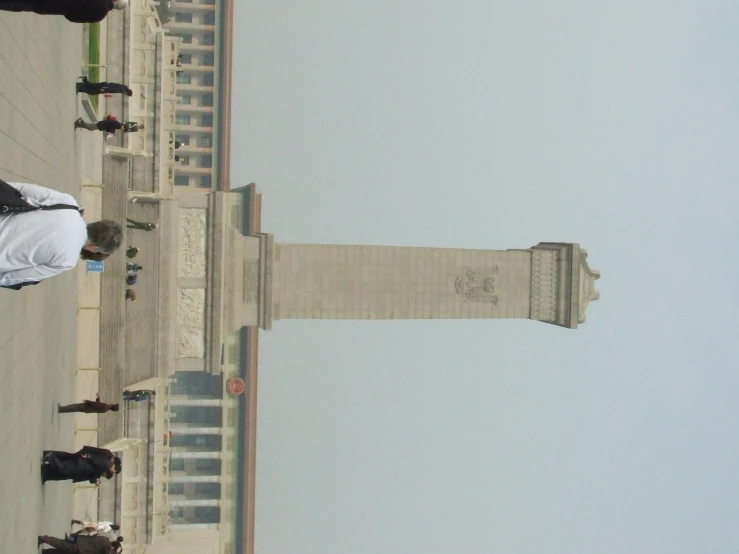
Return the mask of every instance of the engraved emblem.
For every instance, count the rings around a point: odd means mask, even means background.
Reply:
[[[465,301],[489,303],[497,306],[498,298],[496,295],[496,276],[500,270],[497,265],[486,271],[484,275],[472,270],[467,270],[462,274],[457,276],[455,280],[455,289],[458,294],[462,296]]]

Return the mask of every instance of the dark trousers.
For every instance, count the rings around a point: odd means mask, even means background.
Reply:
[[[80,551],[77,545],[66,540],[48,536],[41,536],[39,538],[41,542],[50,546],[54,549],[52,550],[45,549],[44,552],[59,552],[76,554]]]
[[[88,406],[84,403],[76,403],[63,406],[60,405],[58,408],[58,413],[88,413]]]

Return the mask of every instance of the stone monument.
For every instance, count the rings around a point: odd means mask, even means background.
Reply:
[[[576,244],[562,243],[541,243],[529,249],[506,251],[402,247],[274,244],[271,280],[271,299],[272,319],[447,319],[526,318],[573,329],[585,321],[585,312],[589,302],[600,297],[593,284],[600,274],[588,267],[587,252]]]
[[[574,243],[544,242],[527,249],[489,250],[379,246],[296,244],[276,243],[272,234],[261,232],[261,197],[251,185],[243,192],[216,192],[197,198],[183,197],[179,207],[179,242],[172,250],[179,251],[178,271],[163,297],[173,318],[175,305],[177,325],[169,340],[176,343],[176,369],[217,371],[225,359],[234,358],[238,331],[246,326],[270,330],[273,321],[295,319],[352,319],[363,320],[422,319],[529,319],[575,330],[584,321],[588,304],[600,297],[594,286],[600,274],[588,267],[587,252]]]

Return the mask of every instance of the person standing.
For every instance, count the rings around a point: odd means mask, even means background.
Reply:
[[[131,246],[126,250],[126,254],[127,258],[132,259],[136,257],[139,252],[139,248],[135,247],[136,246]]]
[[[78,202],[71,196],[39,185],[24,183],[10,183],[0,180],[0,193],[6,206],[11,202],[22,202],[34,211],[16,211],[12,209],[0,215],[0,287],[18,289],[69,270],[76,266],[80,258],[111,254],[119,248],[123,241],[123,229],[118,223],[106,220],[85,224]],[[18,195],[12,200],[11,195]]]
[[[75,129],[84,129],[90,131],[100,131],[112,134],[120,130],[124,133],[130,133],[137,132],[145,128],[143,124],[128,121],[120,122],[111,116],[107,116],[109,117],[94,123],[85,122],[81,117],[75,120]]]
[[[140,222],[126,217],[127,223],[127,227],[131,229],[141,230],[148,231],[152,231],[158,227],[158,224],[154,223],[144,222]]]
[[[85,76],[81,77],[81,81],[76,83],[76,92],[93,96],[101,94],[106,94],[110,95],[115,94],[123,94],[129,97],[133,95],[133,91],[130,88],[123,84],[111,82],[90,82]]]
[[[111,10],[122,10],[126,8],[129,0],[0,0],[0,10],[15,12],[31,12],[41,15],[56,15],[63,16],[72,23],[93,23],[102,21]]]
[[[119,404],[116,403],[110,404],[102,402],[98,393],[94,401],[89,400],[85,400],[81,403],[75,403],[63,406],[59,404],[58,409],[58,413],[106,413],[111,410],[115,412],[119,410]]]
[[[153,393],[153,391],[147,390],[138,390],[132,391],[128,390],[124,390],[123,395],[124,400],[129,400],[139,402],[148,399]]]
[[[80,535],[73,543],[67,540],[49,536],[38,536],[38,548],[43,544],[47,544],[53,549],[44,549],[43,552],[54,552],[76,554],[110,554],[119,544],[114,545],[107,537],[101,535],[89,536]]]
[[[75,453],[60,451],[44,451],[41,468],[42,482],[70,480],[77,482],[87,481],[94,484],[102,477],[112,478],[115,474],[120,473],[122,468],[120,458],[114,456],[110,450],[87,446]]]

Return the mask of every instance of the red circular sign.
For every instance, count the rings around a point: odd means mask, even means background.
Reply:
[[[243,379],[239,378],[229,378],[226,383],[226,389],[229,394],[234,395],[239,395],[244,393],[245,389],[245,383]]]

